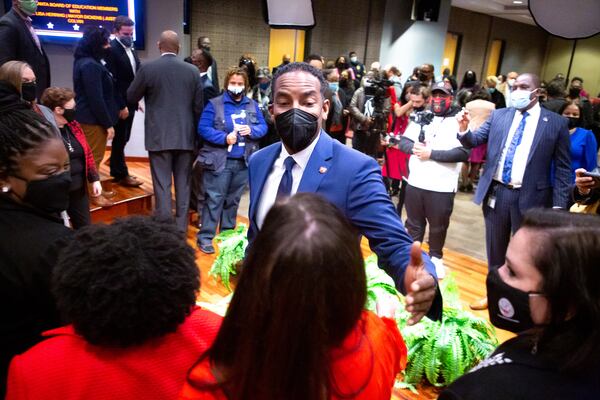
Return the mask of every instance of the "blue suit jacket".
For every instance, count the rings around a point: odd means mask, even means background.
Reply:
[[[373,159],[334,140],[322,130],[320,137],[309,160],[298,188],[298,192],[310,192],[319,194],[337,206],[369,241],[370,247],[378,256],[380,265],[394,280],[398,289],[404,294],[404,274],[410,258],[410,250],[413,240],[406,231],[384,187],[379,166]],[[259,230],[256,221],[256,214],[263,187],[281,150],[282,143],[275,143],[255,153],[250,160],[249,167],[250,202],[248,239],[251,244]],[[441,317],[442,300],[439,291],[428,315],[436,320]],[[428,272],[436,278],[435,269],[428,256],[423,254],[425,265]],[[326,167],[326,172],[321,173],[322,167]]]
[[[532,207],[557,207],[566,208],[570,193],[571,166],[570,155],[570,142],[567,119],[557,114],[541,107],[541,113],[526,166],[519,197],[519,206],[522,212]],[[493,111],[487,121],[475,132],[468,132],[459,139],[465,148],[472,148],[484,143],[488,143],[486,166],[481,176],[474,199],[475,204],[482,204],[489,190],[499,162],[516,112],[516,108],[506,108]]]

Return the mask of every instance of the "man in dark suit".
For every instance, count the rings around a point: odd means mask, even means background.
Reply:
[[[271,110],[278,133],[282,140],[259,151],[251,158],[249,166],[250,201],[248,238],[251,245],[269,210],[276,201],[299,192],[313,192],[321,195],[340,208],[359,232],[368,238],[371,247],[378,256],[380,264],[391,276],[400,290],[407,295],[407,308],[412,314],[409,324],[417,323],[428,311],[433,318],[441,318],[442,302],[441,297],[436,289],[435,268],[426,255],[422,254],[418,243],[414,243],[404,228],[384,187],[379,167],[375,160],[345,146],[330,137],[321,128],[329,110],[329,101],[323,96],[328,85],[320,71],[305,63],[291,63],[280,68],[273,80],[273,103]]]
[[[44,90],[50,86],[50,68],[48,58],[37,35],[33,29],[30,16],[36,13],[37,5],[37,1],[35,1],[35,7],[31,1],[13,0],[13,4],[12,9],[5,14],[0,20],[0,65],[12,60],[27,62],[35,73],[37,85],[36,95],[39,101]]]
[[[200,76],[196,67],[176,58],[180,47],[178,35],[172,31],[165,31],[161,35],[158,45],[161,55],[159,59],[142,65],[127,92],[128,103],[136,104],[144,96],[146,105],[145,120],[145,146],[149,153],[150,164],[155,197],[156,215],[172,217],[171,186],[172,178],[175,184],[176,206],[176,224],[183,233],[187,231],[190,190],[190,182],[197,123],[203,107],[202,88]]]
[[[488,259],[488,268],[497,268],[504,264],[506,252],[511,235],[519,229],[524,212],[531,208],[540,207],[566,208],[569,197],[571,173],[570,160],[570,142],[567,120],[557,114],[540,107],[538,99],[540,84],[539,78],[532,74],[522,74],[517,77],[512,87],[511,97],[512,107],[494,111],[486,122],[475,132],[468,131],[468,126],[470,119],[468,112],[464,111],[457,115],[460,130],[459,139],[466,148],[471,148],[487,143],[487,165],[480,179],[474,199],[475,204],[482,204],[486,230],[486,247]],[[483,299],[470,305],[475,309],[487,309],[487,302]]]
[[[110,54],[107,58],[107,66],[114,78],[116,98],[119,108],[119,120],[114,127],[115,133],[112,143],[110,162],[110,173],[114,178],[116,182],[124,186],[135,187],[139,186],[143,183],[135,177],[130,175],[126,164],[124,151],[130,135],[135,112],[138,108],[137,103],[127,103],[127,91],[140,65],[137,53],[133,47],[134,21],[126,16],[117,16],[113,25],[115,38],[111,41]]]

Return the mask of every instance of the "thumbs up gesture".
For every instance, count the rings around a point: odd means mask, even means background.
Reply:
[[[422,259],[421,242],[413,242],[410,253],[410,260],[405,272],[404,283],[407,292],[406,299],[406,310],[412,314],[408,321],[408,325],[413,325],[420,321],[425,316],[432,304],[435,297],[437,284],[434,278],[430,273],[426,271],[424,263]]]

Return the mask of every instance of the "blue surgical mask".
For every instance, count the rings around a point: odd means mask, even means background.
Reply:
[[[532,101],[531,96],[532,92],[524,90],[516,90],[511,93],[511,102],[512,106],[519,110],[527,108]]]
[[[491,94],[495,92],[496,90],[496,88],[488,88],[488,92]]]
[[[339,87],[339,83],[337,82],[329,82],[329,87],[333,92],[337,92]]]
[[[264,83],[260,83],[259,85],[260,89],[264,91],[264,90],[268,89],[268,88],[270,84],[270,82],[266,82]]]

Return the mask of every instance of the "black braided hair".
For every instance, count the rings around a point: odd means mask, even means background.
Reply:
[[[18,103],[10,103],[0,107],[0,178],[17,171],[19,157],[30,150],[38,147],[47,140],[56,137],[49,122],[29,108],[26,104]]]

